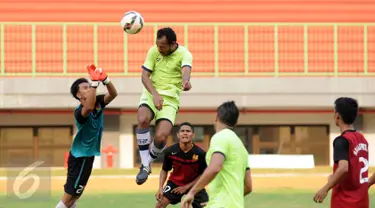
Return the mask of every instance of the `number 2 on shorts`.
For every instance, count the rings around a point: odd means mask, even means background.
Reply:
[[[79,194],[83,191],[84,187],[83,185],[79,185],[79,187],[76,191],[77,194]]]

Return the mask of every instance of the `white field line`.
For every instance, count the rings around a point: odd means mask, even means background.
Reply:
[[[289,177],[326,177],[330,174],[328,173],[272,173],[268,174],[252,174],[252,177],[257,178],[270,178]],[[92,179],[135,179],[136,175],[93,175],[89,178]],[[51,178],[54,180],[66,180],[66,176],[52,176]],[[154,174],[149,176],[149,178],[159,178],[159,175]],[[0,181],[4,181],[7,180],[7,177],[0,177]],[[43,178],[47,178],[45,177],[40,177]]]

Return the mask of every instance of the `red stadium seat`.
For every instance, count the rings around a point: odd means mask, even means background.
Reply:
[[[338,26],[338,42],[337,47],[338,45],[338,72],[349,72],[364,73],[364,41],[363,26]]]
[[[308,29],[308,72],[334,72],[334,33],[333,26],[309,26]]]
[[[72,73],[78,72],[85,73],[86,71],[86,66],[91,63],[94,63],[94,45],[93,43],[94,39],[93,30],[93,26],[81,26],[69,25],[67,28],[67,72]]]
[[[278,26],[278,64],[279,68],[278,70],[280,73],[285,72],[304,72],[304,31],[303,26]]]
[[[375,72],[375,26],[369,26],[367,30],[367,48],[368,66],[368,72]]]
[[[5,29],[4,34],[4,61],[5,73],[32,73],[32,37],[31,33],[32,29],[31,25],[7,25],[3,28]]]
[[[64,72],[63,63],[63,26],[48,26],[38,25],[36,28],[36,73],[56,73],[60,74]]]
[[[189,49],[193,56],[193,73],[197,74],[202,73],[213,73],[215,69],[214,66],[215,55],[214,52],[214,26],[190,26],[188,29],[189,34],[188,38],[189,42]]]
[[[249,50],[248,53],[248,57],[249,73],[264,72],[274,72],[275,70],[274,57],[275,59],[274,36],[274,30],[273,26],[248,26],[248,46]]]
[[[218,56],[219,64],[218,68],[219,72],[223,72],[228,73],[232,72],[237,73],[235,72],[245,73],[245,64],[244,49],[245,51],[244,42],[244,26],[220,26],[218,29],[218,49],[219,54]]]
[[[104,68],[109,73],[124,73],[125,64],[124,63],[124,32],[122,31],[120,26],[98,26],[98,66]]]

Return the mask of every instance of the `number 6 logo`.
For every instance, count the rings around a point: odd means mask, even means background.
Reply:
[[[13,184],[13,190],[15,195],[20,199],[26,199],[32,196],[37,190],[40,184],[40,178],[39,176],[35,174],[32,174],[26,175],[37,167],[44,163],[43,161],[37,161],[35,162],[24,169],[20,172],[16,178],[14,183]],[[31,187],[24,193],[20,193],[20,188],[23,183],[29,179],[33,179],[34,181]]]

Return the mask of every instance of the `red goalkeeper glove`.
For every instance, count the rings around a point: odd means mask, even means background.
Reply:
[[[87,66],[88,73],[92,82],[91,83],[91,87],[96,88],[99,86],[100,82],[100,78],[101,74],[100,74],[99,70],[97,70],[95,65],[93,64],[91,64]]]
[[[105,85],[107,85],[110,81],[110,80],[105,70],[101,68],[98,68],[95,70],[99,71],[100,75],[99,80],[100,81]]]

